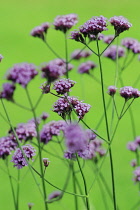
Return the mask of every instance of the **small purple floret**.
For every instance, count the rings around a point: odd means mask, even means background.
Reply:
[[[5,99],[13,101],[13,96],[15,89],[16,88],[14,84],[8,83],[4,83],[3,85],[3,89],[0,93],[0,98],[5,98]]]
[[[117,55],[119,59],[120,58],[125,56],[125,49],[123,47],[115,45],[110,46],[109,49],[108,47],[104,53],[103,52],[104,57],[111,58],[109,59],[116,60],[117,59]]]
[[[54,85],[53,89],[56,90],[57,93],[60,94],[64,94],[70,91],[70,87],[71,89],[75,84],[76,82],[72,80],[68,79],[61,79],[57,81],[54,83]]]
[[[11,136],[6,136],[8,137],[4,137],[0,138],[0,158],[6,159],[5,158],[12,153],[11,152],[11,151],[16,149],[17,145],[17,144],[13,137]]]
[[[117,88],[114,86],[109,86],[108,89],[108,93],[110,96],[114,96],[114,95],[116,92]]]
[[[79,68],[78,66],[78,71],[80,74],[84,74],[85,73],[89,74],[90,70],[93,70],[97,65],[91,61],[87,61],[87,62],[80,64]]]

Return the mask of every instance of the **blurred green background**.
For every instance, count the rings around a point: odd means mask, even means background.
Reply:
[[[108,18],[115,16],[121,15],[127,18],[134,25],[130,30],[121,34],[120,39],[126,37],[132,37],[140,40],[140,11],[139,13],[140,4],[138,0],[129,1],[129,0],[118,1],[108,0],[105,1],[101,0],[96,1],[90,0],[86,1],[80,0],[71,1],[65,0],[21,0],[17,1],[11,0],[0,0],[0,53],[5,57],[0,64],[0,87],[5,80],[4,76],[7,70],[16,63],[26,62],[33,63],[38,66],[42,63],[56,58],[39,39],[34,38],[29,35],[32,28],[44,22],[48,22],[52,23],[54,19],[57,15],[63,15],[71,13],[76,13],[79,17],[79,23],[73,28],[76,28],[87,20],[93,16],[97,16],[102,15]],[[127,114],[121,122],[113,144],[113,150],[116,190],[117,200],[120,210],[129,210],[139,199],[138,186],[134,185],[132,180],[133,174],[130,164],[131,159],[135,158],[133,154],[126,149],[127,142],[133,140],[133,136],[131,130],[131,126],[129,114]],[[87,115],[86,120],[94,130],[96,125],[102,114],[102,107],[100,86],[86,75],[82,77],[76,74],[76,68],[71,74],[71,79],[78,81],[72,94],[78,96],[86,102],[92,104],[92,108],[89,115]],[[33,210],[43,210],[42,200],[29,172],[26,177],[21,181],[20,198],[20,210],[28,209],[26,203],[31,202],[35,204]],[[11,197],[11,191],[8,178],[4,172],[0,171],[0,209],[10,210],[14,209]],[[62,186],[67,172],[61,162],[52,157],[49,157],[51,162],[47,177],[54,183],[60,187]],[[33,117],[29,112],[24,112],[19,108],[9,102],[5,102],[6,106],[12,122],[14,126],[18,123],[25,122]],[[63,34],[52,29],[48,34],[47,38],[49,42],[57,52],[61,52],[61,55],[64,56],[64,43]],[[140,68],[139,61],[136,59],[124,73],[123,77],[126,85],[133,85],[133,83],[139,75]],[[37,110],[38,116],[44,111],[50,113],[50,120],[56,120],[60,119],[56,114],[51,112],[52,104],[56,99],[52,97],[45,96],[42,101],[40,106]],[[63,209],[74,210],[74,201],[73,196],[65,195],[63,200],[58,203],[50,204],[50,210],[59,210]],[[103,58],[105,83],[112,86],[115,66],[114,63]],[[94,205],[90,208],[98,210],[104,209],[100,192],[96,183],[93,188],[90,199]],[[138,98],[133,105],[134,116],[136,124],[136,133],[140,136],[140,122],[139,118],[140,114],[140,102]],[[40,93],[39,87],[43,80],[39,80],[38,77],[29,85],[30,87],[33,101],[36,101]],[[28,105],[23,89],[19,87],[16,93],[16,97],[17,101],[23,104]],[[102,170],[110,186],[111,185],[109,162],[108,156]],[[0,137],[6,135],[8,127],[1,117],[0,120]],[[69,53],[75,49],[83,47],[79,43],[69,40]],[[89,168],[88,164],[85,171],[89,186],[94,177]],[[103,122],[98,132],[105,136],[105,127]],[[109,31],[103,34],[112,34],[114,30],[110,26]],[[97,63],[97,58],[93,55],[91,59]],[[94,73],[99,77],[99,69]],[[122,104],[122,100],[118,98],[118,104]],[[12,169],[12,173],[17,173],[17,169]],[[49,193],[54,189],[48,186]],[[109,210],[113,209],[111,201]],[[27,169],[23,169],[23,174],[25,174]],[[136,87],[140,89],[140,83]],[[1,105],[0,107],[1,112],[3,112]],[[2,159],[0,163],[3,167]],[[68,190],[72,190],[70,185]],[[51,145],[48,149],[52,150]],[[106,96],[108,101],[109,96]],[[77,65],[75,61],[75,66]]]

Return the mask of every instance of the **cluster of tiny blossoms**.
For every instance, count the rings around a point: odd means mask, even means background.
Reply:
[[[43,23],[39,26],[37,26],[34,28],[32,30],[30,34],[32,35],[30,36],[37,37],[38,37],[44,40],[45,39],[45,35],[47,32],[50,26],[51,25],[47,22]]]
[[[94,62],[90,61],[87,61],[87,62],[80,64],[78,68],[78,73],[82,74],[85,73],[89,74],[90,72],[90,70],[92,70],[97,66]]]
[[[61,79],[57,81],[54,83],[54,85],[53,89],[59,94],[64,94],[70,91],[70,88],[72,88],[76,82],[72,80],[68,79]]]
[[[80,60],[81,58],[85,58],[89,57],[92,53],[91,51],[83,50],[83,51],[79,49],[75,50],[71,53],[71,58],[76,60]]]

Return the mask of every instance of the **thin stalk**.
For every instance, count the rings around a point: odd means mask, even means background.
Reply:
[[[98,55],[100,70],[101,81],[102,97],[104,110],[105,116],[106,130],[109,143],[111,141],[109,132],[108,121],[106,109],[105,97],[104,92],[104,85],[103,76],[102,67],[100,53],[98,39],[97,40],[97,45]],[[111,170],[112,186],[113,197],[114,203],[114,210],[118,209],[117,208],[116,201],[115,184],[114,175],[113,160],[111,147],[109,147],[110,164]]]
[[[38,99],[34,107],[34,111],[36,109],[40,102],[44,94],[41,94]]]
[[[83,43],[91,52],[97,56],[99,55],[94,51],[85,43]]]
[[[74,166],[74,160],[71,165],[72,175],[73,187],[75,195],[77,193],[76,186],[75,178],[76,176],[75,177]],[[75,210],[78,210],[78,201],[77,196],[74,196]]]
[[[100,56],[105,52],[107,48],[111,45],[117,36],[115,35],[113,39],[107,46],[100,54]]]
[[[65,52],[66,66],[66,77],[68,80],[68,48],[67,37],[67,33],[63,34],[65,35]]]
[[[86,181],[82,168],[80,164],[80,163],[77,153],[76,156],[77,161],[81,174],[83,181],[85,190],[86,198],[86,202],[87,210],[91,210],[90,209],[88,198],[88,194],[87,190]]]
[[[19,209],[19,196],[20,182],[20,170],[18,170],[18,174],[17,183],[17,209]]]
[[[45,210],[48,210],[48,205],[46,201],[47,201],[47,196],[45,184],[44,177],[44,172],[42,162],[42,157],[41,144],[40,140],[39,131],[37,120],[36,114],[31,100],[29,93],[27,88],[25,88],[25,89],[29,103],[30,103],[31,108],[34,118],[36,126],[37,136],[38,147],[39,153],[39,159],[40,171],[42,175],[42,180],[41,178],[42,182],[42,185],[44,197],[44,202]]]
[[[79,181],[75,175],[75,181],[81,195],[82,194],[83,194],[80,183],[79,182]],[[84,197],[82,197],[83,202],[86,208],[86,203]]]
[[[20,104],[14,101],[12,101],[12,103],[23,109],[28,110],[26,111],[31,111],[31,109]]]

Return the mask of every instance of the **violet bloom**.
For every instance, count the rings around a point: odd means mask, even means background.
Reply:
[[[52,192],[52,193],[48,195],[48,200],[52,200],[52,199],[60,197],[62,193],[61,191],[56,191]]]
[[[19,169],[23,168],[23,167],[28,165],[27,161],[26,161],[22,152],[19,148],[17,148],[13,156],[12,157],[11,163],[12,162],[14,163],[14,167],[18,167],[16,168]],[[31,145],[27,144],[27,145],[22,146],[22,150],[23,150],[26,157],[29,162],[30,159],[33,160],[32,157],[35,156],[35,151],[36,151]]]
[[[136,167],[137,166],[137,162],[136,159],[133,159],[130,164],[131,164],[132,167]]]
[[[30,81],[32,79],[39,73],[35,70],[36,68],[33,64],[23,63],[20,64],[17,64],[12,67],[9,71],[7,75],[7,79],[13,81],[15,83],[17,83],[21,85],[25,88]]]
[[[132,24],[128,22],[128,21],[125,17],[121,16],[115,16],[111,18],[110,17],[109,23],[110,21],[111,25],[113,25],[115,30],[115,34],[118,35],[124,31],[128,30],[132,25]]]
[[[75,153],[67,151],[64,153],[64,158],[69,159],[74,159],[72,160],[76,159],[76,157]]]
[[[99,32],[98,36],[92,34],[88,35],[89,40],[92,41],[99,40],[103,40],[104,39],[104,35],[100,33]]]
[[[86,148],[85,150],[81,151],[78,152],[78,156],[84,159],[91,159],[96,157],[96,153],[95,150],[94,145],[89,143]]]
[[[32,138],[37,136],[36,127],[35,123],[31,121],[27,123],[22,123],[18,125],[16,129],[16,133],[19,139],[19,140],[23,140],[28,141],[26,140],[31,140]]]
[[[66,65],[65,61],[64,61],[60,59],[55,59],[51,61],[50,62],[45,64],[41,67],[42,75],[43,78],[47,78],[48,82],[52,82],[59,78],[59,77],[64,75],[66,72]],[[73,65],[69,64],[68,65],[68,71],[70,71],[73,67]]]
[[[41,116],[41,118],[44,122],[47,118],[48,120],[49,114],[45,112],[44,112],[43,112]]]
[[[0,63],[2,61],[3,57],[0,53]]]
[[[11,136],[6,136],[8,137],[4,137],[0,138],[0,158],[6,159],[5,158],[12,153],[11,152],[11,151],[16,149],[17,145],[17,144],[13,137]]]
[[[134,171],[134,175],[135,177],[134,178],[135,182],[139,182],[140,180],[140,167],[137,167]]]
[[[115,45],[113,45],[111,46],[105,50],[104,54],[103,52],[104,57],[110,58],[110,59],[114,61],[115,60],[117,59],[117,55],[119,59],[120,58],[125,56],[125,49],[123,47]]]
[[[71,32],[71,39],[72,39],[78,42],[84,43],[85,41],[85,40],[82,35],[79,31],[75,31]]]
[[[85,131],[83,130],[82,129],[78,124],[73,124],[75,123],[67,125],[64,132],[66,144],[68,151],[73,152],[71,153],[76,153],[76,152],[85,150],[87,145],[87,140]]]
[[[103,39],[104,43],[109,44],[111,43],[114,38],[114,35],[106,35],[106,37],[105,35]]]
[[[66,15],[58,16],[55,18],[53,25],[54,24],[56,30],[59,30],[63,32],[64,33],[65,33],[75,25],[78,21],[77,15],[75,14],[70,14]]]
[[[128,150],[135,152],[136,152],[136,151],[138,147],[138,145],[133,141],[132,141],[128,143],[127,146]]]
[[[138,44],[138,40],[131,38],[124,38],[122,41],[122,45],[124,46],[129,50],[134,50],[134,46]]]
[[[108,89],[108,93],[110,96],[114,96],[116,92],[117,88],[114,86],[109,86]]]
[[[82,50],[78,49],[74,51],[73,51],[71,55],[71,58],[77,60],[82,59],[80,58],[85,58],[89,57],[92,53],[91,51],[86,50],[80,51]]]
[[[55,102],[53,111],[57,113],[63,118],[65,118],[67,114],[71,114],[72,110],[72,106],[74,108],[79,118],[79,119],[83,119],[84,115],[88,112],[91,107],[89,104],[83,103],[83,102],[78,100],[77,98],[68,96],[66,100],[66,98],[60,98]]]
[[[61,131],[64,131],[65,127],[65,121],[59,120],[61,121],[52,121],[44,125],[42,131],[41,129],[40,136],[41,142],[44,142],[42,143],[47,144],[53,137],[54,136],[59,136]]]
[[[72,88],[75,84],[76,82],[72,80],[68,79],[61,79],[57,81],[54,83],[54,85],[53,89],[56,90],[57,93],[60,94],[64,94],[68,92],[70,92],[70,88]]]
[[[97,34],[107,30],[107,18],[104,17],[104,16],[101,16],[97,17],[93,17],[85,23],[80,27],[80,31],[86,38],[86,36],[92,34],[90,35],[94,35],[96,36]]]
[[[47,158],[43,158],[42,160],[45,167],[48,167],[50,163],[49,159]]]
[[[132,48],[132,52],[135,54],[139,54],[140,52],[140,43],[138,42],[139,43],[135,43]]]
[[[88,140],[91,141],[95,139],[96,138],[96,134],[91,130],[90,129],[86,129],[85,131],[87,135]]]
[[[46,94],[50,92],[50,85],[48,85],[48,82],[45,82],[41,84],[40,89],[41,89],[43,94]]]
[[[78,68],[78,72],[81,74],[85,73],[89,74],[89,71],[94,69],[97,65],[91,61],[87,61],[87,62],[80,64],[80,66]]]
[[[50,26],[48,22],[44,22],[46,23],[42,23],[41,25],[34,28],[32,30],[30,34],[31,36],[41,38],[43,41],[45,37],[44,35],[47,33],[48,29]]]
[[[120,89],[120,95],[127,100],[131,98],[138,98],[140,95],[140,94],[139,90],[134,88],[130,86],[126,86],[121,88]]]
[[[8,83],[4,83],[3,85],[3,89],[0,93],[0,98],[5,98],[5,99],[13,101],[13,95],[16,88],[14,84]]]
[[[140,146],[140,136],[138,136],[136,137],[134,142],[138,145]]]

